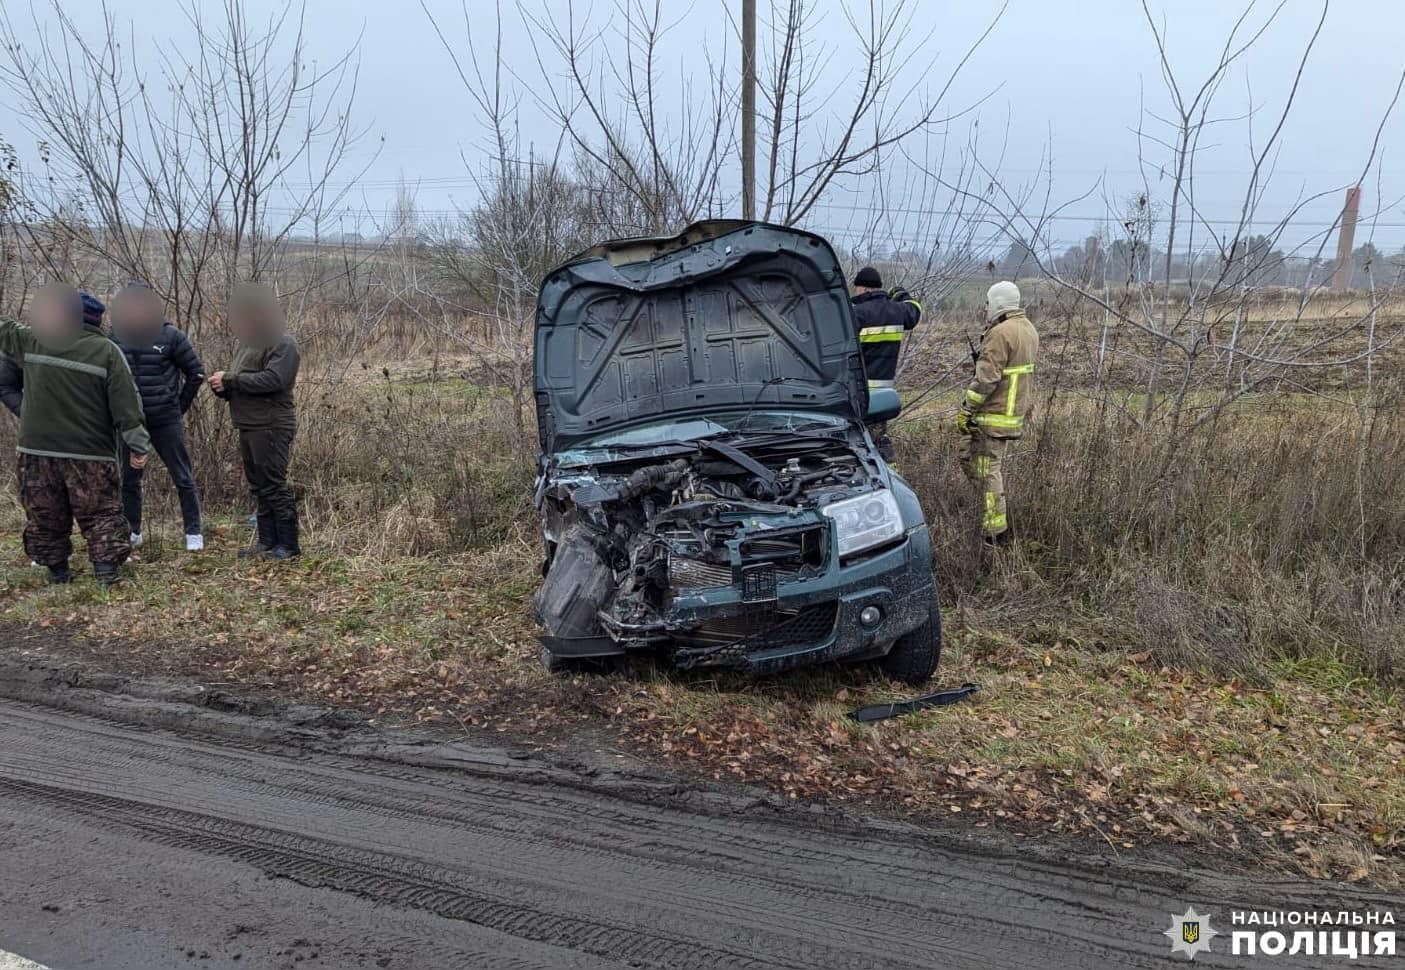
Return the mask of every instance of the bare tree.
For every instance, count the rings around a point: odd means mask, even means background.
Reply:
[[[534,35],[547,39],[537,49],[540,71],[549,88],[540,102],[567,133],[579,157],[577,167],[608,175],[627,195],[648,222],[631,230],[665,232],[702,217],[731,213],[740,194],[735,169],[739,100],[726,55],[691,46],[675,81],[664,74],[671,29],[660,0],[619,0],[613,12],[614,33],[594,31],[570,3],[565,16],[529,15]],[[765,163],[758,192],[760,218],[788,225],[804,224],[835,185],[874,174],[884,153],[910,138],[936,131],[974,106],[952,111],[946,103],[954,82],[1001,17],[1003,6],[929,93],[933,51],[912,34],[913,5],[904,0],[824,7],[801,0],[776,0],[759,44],[767,53],[758,67],[763,113],[758,130],[759,151]],[[821,69],[837,56],[821,39],[828,30],[824,16],[844,17],[851,70],[826,72],[844,79],[830,86],[821,85]],[[551,63],[564,63],[565,84],[557,85]]]
[[[39,270],[23,234],[23,226],[33,219],[32,206],[21,193],[19,157],[13,146],[0,139],[0,308],[19,312]]]
[[[503,12],[499,5],[492,21],[463,4],[454,24],[422,2],[422,7],[454,66],[482,126],[482,165],[464,162],[479,190],[479,203],[437,230],[433,252],[439,268],[488,325],[457,331],[479,362],[495,361],[525,416],[530,328],[537,287],[545,274],[568,253],[600,238],[673,232],[696,219],[730,215],[739,195],[735,151],[739,101],[726,56],[689,43],[689,55],[677,72],[675,25],[659,0],[618,0],[610,27],[601,32],[574,6],[521,15],[535,44],[537,77],[526,78],[508,68],[503,55]],[[940,76],[935,94],[929,94],[932,52],[911,36],[912,6],[904,0],[835,9],[856,41],[852,76],[831,87],[820,86],[820,66],[834,57],[824,44],[821,8],[801,0],[778,0],[770,6],[764,62],[760,217],[789,224],[804,224],[825,211],[827,195],[838,186],[868,190],[881,214],[863,219],[862,244],[889,247],[906,236],[904,276],[926,297],[938,302],[972,266],[978,248],[974,206],[931,181],[926,167],[958,166],[956,181],[967,189],[982,170],[967,157],[976,145],[955,143],[945,101],[956,77],[999,19],[998,11],[986,28]],[[541,112],[562,131],[562,141],[541,155],[521,144],[522,118],[527,112]],[[460,313],[464,307],[443,304],[445,314]]]
[[[762,218],[791,226],[807,219],[836,183],[880,172],[886,154],[917,139],[921,143],[976,107],[953,108],[948,101],[953,84],[1001,19],[1007,5],[1002,2],[983,31],[960,52],[949,69],[939,68],[940,53],[931,49],[930,39],[914,36],[912,18],[916,6],[903,0],[836,7],[798,0],[772,4],[771,49],[763,92],[768,113],[761,137],[768,161]],[[850,76],[828,87],[821,86],[821,71],[834,57],[834,50],[819,39],[827,33],[823,18],[836,12],[845,19],[854,57]]]
[[[288,1],[261,23],[252,22],[240,0],[225,0],[211,19],[208,6],[191,0],[183,6],[189,34],[145,49],[107,8],[96,29],[78,22],[60,0],[51,0],[52,28],[34,15],[33,28],[43,41],[26,46],[8,13],[0,16],[0,75],[42,148],[43,167],[24,186],[38,210],[31,226],[33,243],[54,273],[89,280],[96,274],[146,281],[156,289],[183,325],[194,330],[234,280],[268,278],[281,266],[295,232],[314,231],[346,192],[332,181],[361,134],[349,120],[356,82],[354,50],[323,69],[306,68],[304,8]]]
[[[501,10],[496,10],[491,44],[474,42],[473,18],[466,3],[462,8],[464,40],[462,54],[426,4],[425,11],[482,121],[485,134],[486,172],[465,161],[478,190],[478,203],[436,228],[430,253],[440,278],[438,309],[445,319],[445,332],[469,352],[494,382],[507,386],[512,396],[517,431],[526,455],[532,378],[531,337],[537,290],[544,276],[571,253],[585,247],[595,237],[602,214],[625,191],[612,184],[599,191],[569,174],[560,145],[553,154],[539,158],[520,144],[518,121],[521,95],[504,67]],[[448,327],[448,319],[470,310],[480,321],[479,327]],[[444,282],[460,299],[446,296]]]
[[[1163,440],[1161,475],[1170,471],[1189,432],[1215,427],[1229,405],[1256,391],[1283,386],[1305,389],[1302,379],[1309,373],[1354,366],[1405,335],[1401,328],[1373,337],[1372,348],[1361,349],[1360,340],[1385,295],[1377,290],[1364,308],[1329,304],[1320,287],[1332,267],[1322,255],[1337,225],[1297,240],[1290,234],[1309,204],[1341,193],[1342,185],[1301,196],[1280,215],[1265,216],[1264,204],[1276,157],[1330,5],[1324,1],[1313,31],[1303,40],[1290,85],[1278,104],[1225,118],[1218,115],[1224,81],[1277,20],[1282,3],[1259,17],[1254,2],[1246,5],[1228,31],[1208,72],[1192,83],[1174,69],[1164,26],[1143,2],[1143,13],[1156,48],[1167,109],[1146,112],[1137,128],[1142,192],[1108,214],[1113,231],[1099,241],[1098,275],[1090,275],[1052,252],[1053,225],[1068,205],[1035,207],[993,179],[997,192],[984,198],[1010,238],[1027,248],[1071,319],[1090,306],[1103,316],[1103,328],[1094,336],[1100,389],[1134,386],[1138,402],[1102,400]],[[1247,133],[1248,170],[1238,185],[1237,212],[1230,220],[1212,219],[1197,201],[1198,164],[1210,147],[1211,133],[1233,122],[1243,123]],[[1300,283],[1286,300],[1282,286],[1293,263],[1305,266]],[[1379,129],[1360,170],[1363,178],[1379,161]],[[1384,107],[1381,126],[1397,107],[1404,75]],[[1118,367],[1122,380],[1105,380],[1111,366]]]
[[[677,90],[669,97],[664,75],[664,45],[670,33],[661,0],[618,0],[613,20],[616,43],[606,47],[571,2],[563,18],[548,11],[524,14],[538,42],[537,57],[546,92],[537,99],[568,136],[576,156],[574,165],[584,181],[605,192],[612,205],[597,214],[605,221],[626,215],[629,222],[605,227],[614,235],[661,234],[702,217],[722,214],[723,173],[734,154],[734,90],[725,53],[719,60],[704,50],[699,59],[699,78],[687,71],[680,72]],[[567,81],[558,88],[550,61],[553,57],[562,64]]]

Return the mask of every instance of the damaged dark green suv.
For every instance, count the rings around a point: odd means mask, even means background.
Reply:
[[[542,586],[535,599],[547,666],[642,651],[661,652],[682,668],[721,667],[764,673],[822,662],[878,660],[890,675],[914,684],[928,680],[939,659],[941,637],[928,531],[915,494],[882,460],[863,422],[896,415],[897,394],[877,391],[870,402],[841,266],[828,242],[807,232],[752,222],[718,221],[696,224],[675,238],[626,240],[589,249],[549,275],[541,286],[535,331],[535,388],[542,453],[535,494],[547,545]]]

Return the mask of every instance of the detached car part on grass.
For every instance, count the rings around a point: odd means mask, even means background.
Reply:
[[[927,528],[913,491],[883,462],[863,422],[896,415],[897,394],[877,391],[870,403],[842,270],[828,242],[807,232],[752,222],[700,222],[675,238],[620,241],[588,250],[547,276],[540,291],[535,334],[535,387],[542,454],[535,492],[546,544],[543,582],[535,601],[547,666],[638,651],[663,652],[682,668],[718,667],[766,673],[824,661],[881,660],[888,673],[912,684],[927,681],[940,657],[941,633]]]

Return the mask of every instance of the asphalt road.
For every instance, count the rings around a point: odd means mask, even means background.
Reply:
[[[9,661],[0,669],[0,965],[144,970],[175,968],[689,968],[1112,968],[1174,966],[1164,931],[1187,904],[1224,922],[1229,908],[1394,906],[1400,901],[1305,883],[1256,883],[1187,867],[1061,860],[1014,844],[935,835],[905,826],[788,811],[755,794],[697,790],[633,767],[539,761],[457,742],[359,727],[312,708],[248,705],[229,695],[180,685],[131,682]],[[1227,927],[1195,966],[1328,966],[1315,958],[1257,962],[1229,956]]]

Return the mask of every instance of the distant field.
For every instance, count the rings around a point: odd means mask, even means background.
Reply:
[[[1238,319],[1236,306],[1212,307],[1177,326],[1172,335],[1184,343],[1200,340],[1191,380],[1196,387],[1253,384],[1257,389],[1296,391],[1335,390],[1359,386],[1363,382],[1368,344],[1374,338],[1376,379],[1399,375],[1405,360],[1405,300],[1393,298],[1374,306],[1366,294],[1335,295],[1318,293],[1303,308],[1290,299],[1278,297],[1252,302]],[[1135,390],[1144,385],[1149,361],[1163,349],[1162,389],[1179,382],[1185,358],[1176,348],[1160,348],[1158,340],[1097,307],[1084,304],[1074,308],[1050,293],[1041,292],[1031,312],[1041,334],[1040,377],[1071,388],[1106,386]],[[903,384],[923,391],[944,375],[969,375],[969,339],[979,341],[983,326],[978,309],[966,312],[929,314],[905,359]],[[1117,307],[1121,312],[1145,323],[1149,317],[1133,303]],[[1232,343],[1239,354],[1227,375]],[[1172,307],[1173,323],[1185,307]],[[1284,362],[1291,366],[1276,366],[1268,361]]]

